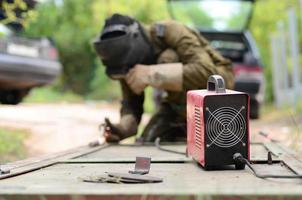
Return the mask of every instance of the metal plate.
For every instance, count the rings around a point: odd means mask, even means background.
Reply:
[[[180,155],[162,151],[160,151],[154,146],[140,146],[122,145],[124,146],[118,145],[112,145],[105,148],[101,151],[97,151],[93,153],[84,156],[80,156],[67,162],[126,162],[135,162],[137,157],[150,157],[153,162],[167,162],[165,161],[174,162],[180,162],[191,161],[191,159],[184,156],[185,155]],[[165,148],[182,152],[186,152],[186,145],[165,145]]]
[[[40,163],[34,163],[34,169],[30,170],[31,164],[27,161],[26,166],[22,165],[22,162],[17,162],[19,166],[27,167],[27,173],[6,179],[0,180],[0,195],[7,195],[12,194],[17,195],[97,195],[104,197],[115,196],[118,194],[122,196],[135,197],[149,195],[153,196],[164,195],[172,196],[179,195],[188,197],[197,196],[219,196],[240,195],[263,196],[271,195],[274,196],[302,195],[302,180],[264,180],[255,177],[249,169],[237,171],[232,168],[225,168],[225,170],[211,171],[206,171],[190,159],[180,155],[160,151],[152,146],[131,146],[110,146],[97,149],[83,149],[82,153],[72,151],[71,155],[64,154],[60,159],[57,155],[53,161],[47,160],[48,164],[37,168],[37,165],[45,163],[42,158]],[[145,156],[148,154],[152,156],[152,162],[150,172],[148,175],[161,178],[165,181],[161,183],[127,185],[100,183],[87,183],[78,179],[82,177],[93,176],[102,176],[106,172],[126,173],[134,167],[135,157],[141,155]],[[295,166],[298,170],[301,168],[300,161],[293,158],[291,154],[280,148],[279,149],[274,145],[266,147],[260,144],[253,144],[251,150],[252,158],[265,161],[268,149],[275,149],[275,153],[278,152],[295,162]],[[290,167],[277,163],[272,165],[262,164],[255,164],[256,171],[273,174],[293,174]],[[165,146],[180,151],[185,149],[185,146]],[[116,158],[111,163],[109,159],[113,157]],[[182,162],[186,159],[191,162]]]
[[[132,195],[138,194],[143,195],[196,195],[200,194],[207,195],[285,195],[289,194],[294,195],[302,195],[302,180],[283,180],[283,182],[270,180],[265,180],[257,178],[248,170],[236,171],[237,170],[221,171],[205,171],[196,164],[188,163],[182,164],[153,164],[151,167],[150,176],[160,177],[165,181],[161,183],[126,185],[115,185],[103,183],[85,183],[78,179],[82,177],[103,175],[107,170],[123,173],[132,168],[134,164],[59,164],[16,177],[0,181],[0,194],[82,194],[113,195],[117,194]],[[263,169],[280,174],[287,174],[291,173],[287,168],[280,165],[275,165],[264,167],[262,164],[256,167],[259,170]]]

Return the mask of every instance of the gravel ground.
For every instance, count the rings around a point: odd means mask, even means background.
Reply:
[[[102,122],[105,117],[109,117],[113,122],[118,122],[119,118],[119,110],[118,105],[114,105],[106,103],[96,103],[74,104],[67,103],[51,104],[31,104],[27,103],[16,106],[10,106],[0,105],[0,126],[17,129],[24,129],[32,133],[25,142],[26,147],[28,148],[29,156],[33,156],[65,150],[87,144],[92,141],[96,140],[98,136],[98,125]],[[251,125],[252,141],[265,141],[268,140],[258,134],[259,130],[268,133],[270,138],[278,140],[302,154],[302,148],[300,144],[302,141],[301,131],[297,127],[302,121],[302,117],[294,116],[283,114],[275,116],[270,113],[264,116],[259,120],[251,121]],[[149,117],[147,114],[143,119],[143,123],[146,123]]]

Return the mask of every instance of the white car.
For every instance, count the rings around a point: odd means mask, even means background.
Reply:
[[[4,104],[17,104],[22,101],[23,97],[28,93],[31,88],[52,83],[57,76],[61,73],[62,66],[58,59],[58,55],[57,50],[53,44],[52,41],[47,38],[27,38],[18,36],[6,26],[0,23],[0,102]]]

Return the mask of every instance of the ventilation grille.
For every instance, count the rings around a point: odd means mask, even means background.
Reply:
[[[202,147],[202,143],[201,126],[201,114],[200,109],[199,107],[195,105],[194,111],[195,115],[194,114],[195,124],[195,146],[200,149]]]
[[[210,141],[206,143],[208,148],[214,145],[224,148],[228,148],[236,145],[241,142],[243,146],[247,145],[242,141],[246,133],[246,122],[245,118],[241,112],[246,109],[244,105],[238,110],[232,107],[222,107],[213,111],[211,111],[207,106],[206,111],[209,115],[209,118],[207,119],[206,128],[206,134]]]

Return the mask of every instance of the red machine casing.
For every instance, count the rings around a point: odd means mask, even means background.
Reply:
[[[227,165],[234,164],[231,156],[235,153],[241,153],[245,158],[250,159],[249,121],[249,114],[250,110],[249,101],[250,101],[249,96],[245,93],[230,90],[226,90],[223,92],[217,92],[217,90],[209,90],[209,83],[207,90],[196,90],[188,91],[187,96],[187,149],[190,156],[204,167]],[[212,130],[216,130],[214,126],[218,126],[217,130],[216,138],[212,137],[213,136],[208,137],[207,134],[211,134]],[[212,107],[218,104],[222,104],[216,108],[218,114],[217,117],[212,114],[216,111],[211,111]],[[205,117],[212,118],[213,126],[208,125]],[[226,109],[225,114],[219,115],[219,112],[222,107]],[[232,117],[230,113],[227,109],[234,110]],[[223,143],[224,141],[232,143],[229,145]],[[243,104],[243,105],[238,105],[238,102]],[[240,110],[243,110],[246,109],[244,113]],[[227,126],[231,126],[228,128],[223,128]],[[238,109],[234,109],[237,105]],[[235,110],[239,110],[237,114]],[[239,141],[240,137],[243,141]],[[237,142],[236,137],[239,137]],[[217,145],[214,144],[219,141]],[[223,88],[224,86],[224,80],[223,82]],[[215,103],[216,100],[219,103]]]

